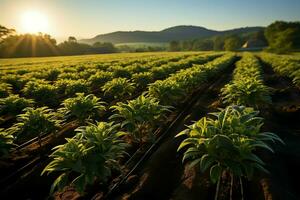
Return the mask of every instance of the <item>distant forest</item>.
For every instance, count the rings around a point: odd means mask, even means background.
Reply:
[[[56,40],[49,35],[40,33],[38,34],[27,34],[15,35],[13,29],[7,29],[6,27],[0,26],[1,31],[0,40],[0,57],[36,57],[47,56],[70,55],[95,54],[108,53],[112,53],[118,51],[112,43],[103,43],[97,42],[92,45],[78,43],[75,37],[69,37],[67,41],[57,44]]]
[[[47,56],[70,55],[97,54],[121,52],[135,52],[158,51],[209,51],[211,50],[220,51],[224,50],[229,51],[234,51],[243,49],[248,50],[265,50],[277,53],[285,53],[300,50],[300,22],[288,22],[278,21],[273,23],[264,29],[254,32],[248,33],[220,35],[192,40],[177,40],[171,41],[167,47],[153,47],[149,46],[141,47],[137,47],[125,45],[117,47],[109,42],[96,42],[92,44],[87,44],[81,43],[74,37],[70,36],[67,41],[57,44],[56,40],[47,34],[15,34],[15,29],[10,29],[0,25],[0,57],[4,58],[15,57],[34,57]]]
[[[210,50],[219,51],[224,50],[228,51],[245,50],[264,50],[276,53],[287,53],[293,51],[300,51],[300,22],[292,22],[276,21],[264,29],[256,32],[243,34],[231,34],[199,39],[193,40],[178,41],[174,41],[170,42],[169,47],[169,51],[194,51],[203,50],[201,51]]]

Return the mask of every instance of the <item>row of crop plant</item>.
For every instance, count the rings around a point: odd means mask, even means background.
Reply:
[[[257,154],[257,149],[262,149],[274,152],[271,146],[272,143],[278,142],[284,144],[284,143],[276,134],[269,132],[262,132],[261,129],[264,123],[264,119],[259,116],[259,111],[255,110],[263,107],[267,104],[271,103],[271,99],[269,89],[263,83],[262,69],[259,60],[252,54],[245,53],[240,61],[236,62],[236,68],[234,71],[232,80],[229,84],[225,85],[221,92],[223,102],[227,107],[217,112],[210,113],[208,117],[203,117],[175,136],[184,138],[177,150],[183,152],[182,162],[188,161],[190,167],[198,167],[203,173],[208,171],[212,183],[216,184],[215,200],[219,199],[221,184],[228,180],[230,186],[229,199],[233,199],[233,192],[234,185],[238,185],[240,189],[239,199],[244,199],[244,189],[243,180],[246,179],[250,180],[260,171],[268,173],[264,162]],[[224,178],[224,173],[229,174],[229,178]]]

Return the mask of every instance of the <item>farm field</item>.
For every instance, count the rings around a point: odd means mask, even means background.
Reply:
[[[129,199],[133,200],[168,199],[179,200],[212,199],[300,199],[298,181],[300,177],[300,123],[300,54],[284,55],[277,55],[269,53],[240,53],[207,51],[202,52],[118,53],[114,54],[32,58],[0,59],[0,199]]]

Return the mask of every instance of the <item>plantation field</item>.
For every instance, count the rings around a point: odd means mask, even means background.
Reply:
[[[57,199],[134,199],[138,200],[157,199],[189,200],[202,199],[299,199],[298,181],[300,177],[300,123],[300,58],[299,54],[289,55],[278,55],[265,53],[197,52],[158,53],[137,53],[14,59],[0,59],[0,199],[46,199],[50,197]]]
[[[133,58],[133,59],[137,59],[145,57],[157,57],[157,58],[166,56],[188,54],[195,54],[195,52],[178,53],[174,52],[170,53],[166,52],[165,53],[159,52],[146,52],[144,53],[126,53],[104,54],[87,55],[71,56],[58,56],[54,57],[22,58],[18,58],[0,59],[0,70],[11,69],[16,69],[19,67],[24,68],[28,68],[42,67],[40,68],[66,65],[94,63],[100,62],[111,61],[125,60]]]

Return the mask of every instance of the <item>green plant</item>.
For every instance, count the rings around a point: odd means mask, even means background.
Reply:
[[[29,81],[25,86],[22,91],[25,96],[29,98],[33,98],[37,104],[45,106],[44,105],[50,106],[52,107],[57,106],[58,102],[57,92],[57,88],[54,86],[45,81],[41,80],[37,80],[33,81]]]
[[[34,109],[29,107],[24,109],[25,113],[17,116],[18,123],[14,124],[9,130],[11,133],[15,135],[16,139],[18,142],[22,142],[34,137],[38,136],[39,138],[42,134],[46,134],[51,133],[58,129],[61,125],[60,115],[47,107],[42,107]]]
[[[251,106],[256,108],[263,105],[270,104],[272,100],[271,99],[269,88],[263,84],[261,80],[254,79],[250,78],[244,78],[242,79],[238,79],[233,82],[229,84],[225,85],[225,87],[221,89],[221,91],[223,98],[223,102],[225,103],[241,105]]]
[[[107,82],[102,88],[102,89],[104,92],[104,94],[107,94],[112,96],[116,99],[120,99],[124,97],[126,96],[124,95],[130,95],[134,92],[135,88],[135,87],[134,83],[131,83],[128,79],[124,78],[115,78],[112,80]]]
[[[58,80],[62,79],[66,79],[77,80],[78,78],[78,73],[71,71],[73,72],[64,72],[58,75]]]
[[[210,170],[210,178],[213,183],[217,182],[216,199],[217,199],[222,172],[226,171],[230,173],[232,178],[231,187],[232,192],[233,178],[235,177],[239,179],[241,186],[241,193],[243,193],[242,181],[241,177],[245,177],[251,179],[255,170],[267,171],[264,166],[264,162],[255,154],[255,150],[259,148],[268,150],[273,152],[272,148],[265,142],[271,141],[275,142],[278,141],[284,143],[278,136],[273,133],[267,132],[260,132],[260,130],[263,125],[263,118],[257,116],[259,113],[251,108],[247,108],[243,106],[229,106],[217,113],[212,113],[213,118],[208,118],[204,117],[190,126],[185,130],[179,133],[176,137],[184,135],[188,137],[179,145],[178,151],[182,149],[186,149],[182,161],[191,160],[190,167],[198,165],[202,171]]]
[[[233,79],[230,83],[225,85],[225,87],[221,89],[223,100],[224,103],[242,105],[249,106],[257,108],[271,103],[271,99],[270,92],[269,88],[263,84],[262,70],[258,59],[252,54],[244,53],[244,54],[241,60],[237,62],[235,71],[234,69]]]
[[[112,80],[113,74],[112,76],[112,72],[101,71],[89,77],[88,82],[90,86],[94,89],[97,89],[101,87],[108,81]]]
[[[9,153],[10,149],[11,149],[15,146],[14,141],[14,136],[8,132],[7,132],[2,128],[0,128],[0,157],[5,156]]]
[[[235,58],[234,54],[227,54],[223,56],[203,65],[194,65],[190,68],[182,69],[176,73],[172,74],[167,78],[163,80],[159,80],[149,85],[149,96],[151,96],[159,99],[162,104],[167,105],[173,105],[187,96],[196,88],[217,74],[222,70],[230,65]]]
[[[149,84],[148,91],[148,95],[155,98],[159,99],[160,102],[164,105],[171,105],[181,99],[184,94],[184,90],[178,85],[180,84],[175,81],[166,81],[158,80],[153,83]]]
[[[134,83],[135,82],[137,86],[137,88],[141,89],[141,90],[147,87],[147,85],[153,81],[152,74],[151,72],[140,72],[142,73],[137,73],[132,75],[132,79]]]
[[[11,92],[12,88],[10,84],[4,83],[0,83],[0,98],[4,98],[8,96],[9,96],[9,95]]]
[[[60,94],[66,95],[69,96],[73,96],[77,93],[87,93],[89,90],[88,85],[86,81],[82,79],[75,80],[65,79],[61,79],[56,82],[55,85],[56,86],[59,93]]]
[[[48,70],[45,74],[45,79],[49,81],[56,81],[58,77],[61,72],[60,70],[56,69],[52,69]]]
[[[165,113],[170,111],[170,107],[160,105],[158,100],[154,98],[150,97],[146,97],[142,95],[137,98],[137,99],[129,101],[126,103],[119,102],[117,105],[111,107],[116,113],[111,116],[110,119],[122,119],[121,126],[126,128],[126,129],[131,135],[134,141],[138,141],[141,142],[144,137],[152,139],[154,138],[153,129],[158,121],[163,117]]]
[[[105,105],[104,107],[105,102],[100,101],[100,98],[98,98],[92,94],[85,96],[84,93],[78,93],[77,92],[76,97],[66,99],[62,104],[63,108],[60,108],[58,112],[62,113],[65,117],[67,119],[74,117],[79,120],[80,124],[90,120],[93,117],[99,117],[101,113],[105,111]]]
[[[45,168],[41,174],[56,172],[59,172],[60,174],[51,187],[51,193],[56,189],[61,190],[68,185],[74,186],[76,190],[82,194],[86,186],[93,183],[96,179],[100,179],[101,182],[106,182],[111,175],[112,169],[120,169],[118,162],[119,158],[123,157],[127,144],[121,139],[126,133],[118,131],[118,125],[114,125],[113,123],[100,122],[96,125],[92,124],[88,126],[76,129],[77,134],[73,139],[68,139],[66,144],[55,147],[53,152],[49,157],[53,159]]]
[[[1,77],[1,78],[3,81],[4,82],[10,84],[13,90],[19,91],[23,88],[27,81],[23,78],[22,77],[21,75],[12,74],[9,74],[5,75],[5,77]]]
[[[107,70],[109,70],[113,73],[113,77],[116,78],[127,78],[127,79],[131,78],[131,72],[127,69],[121,66],[112,66]]]
[[[2,97],[0,100],[0,115],[10,114],[11,115],[15,115],[20,113],[24,108],[29,107],[33,105],[34,101],[30,99],[26,99],[22,97],[19,97],[19,95],[11,95],[3,99]]]

